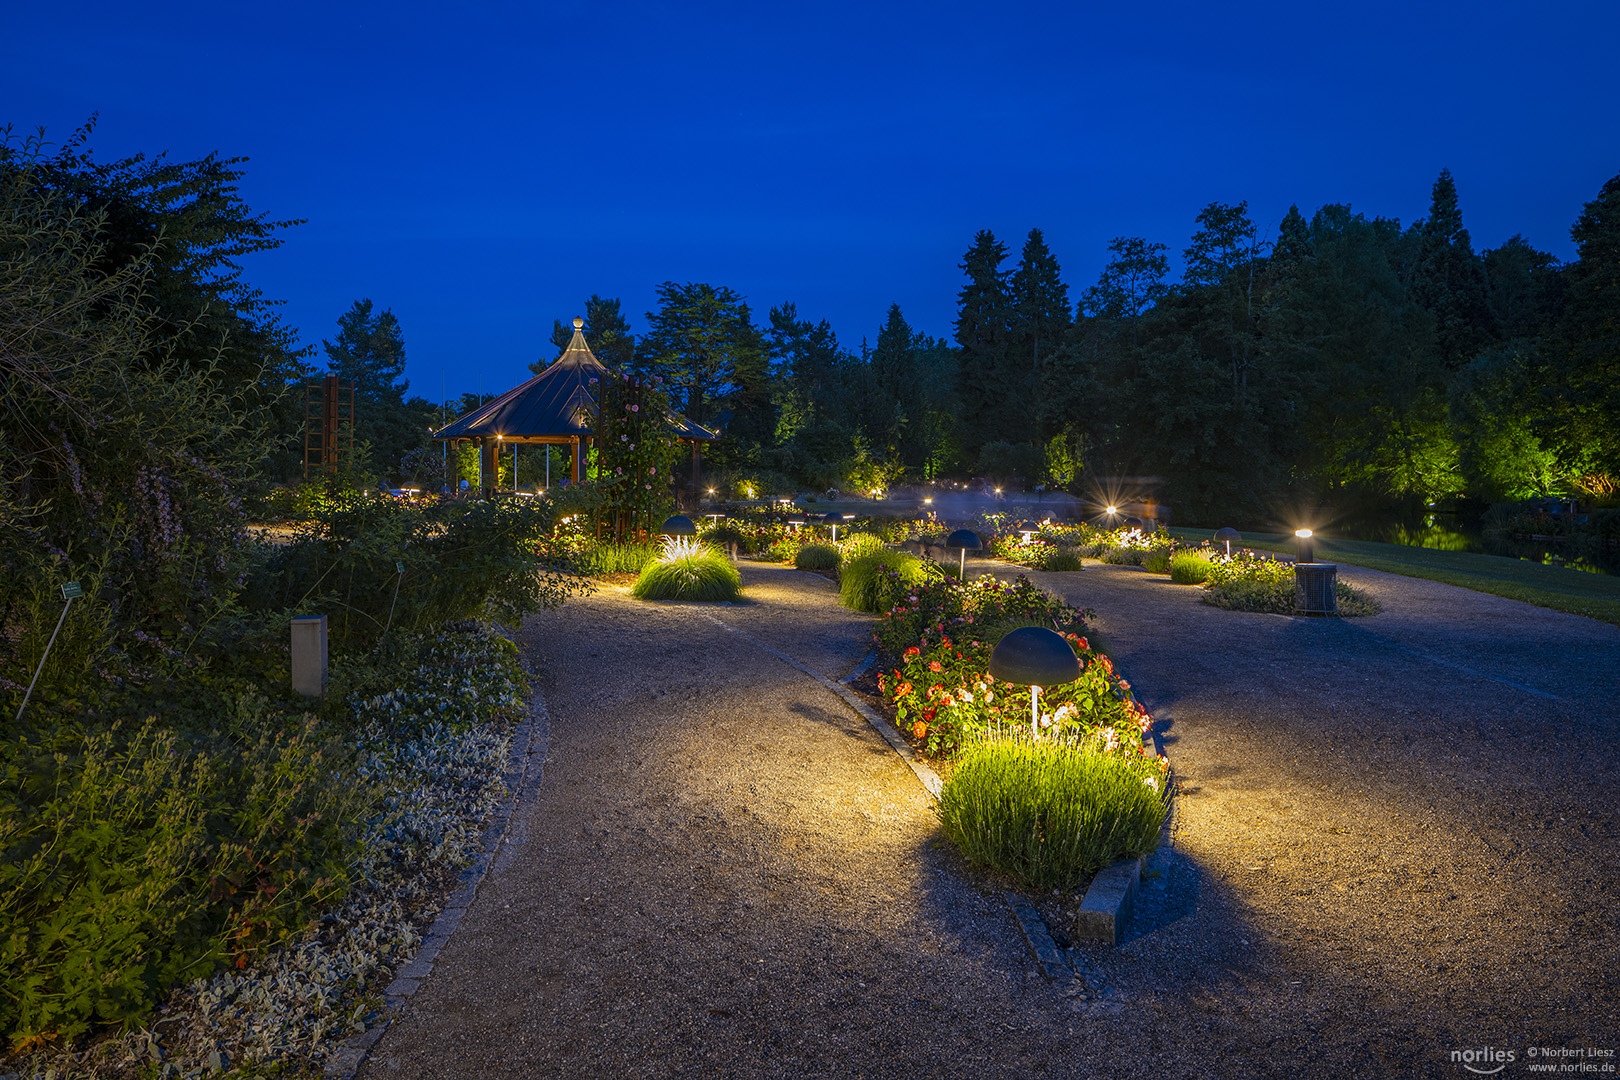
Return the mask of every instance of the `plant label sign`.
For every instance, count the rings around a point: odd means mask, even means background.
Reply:
[[[67,582],[61,586],[62,593],[65,600],[69,600],[83,597],[83,591],[79,582]]]
[[[396,561],[396,572],[401,575],[406,571],[402,561]]]

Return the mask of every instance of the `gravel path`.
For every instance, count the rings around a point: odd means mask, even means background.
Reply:
[[[865,653],[869,620],[837,608],[829,582],[790,570],[744,564],[748,605],[649,605],[606,591],[526,624],[524,646],[546,680],[552,752],[517,846],[497,862],[433,972],[367,1060],[365,1077],[601,1077],[1457,1076],[1451,1048],[1615,1044],[1616,1016],[1615,671],[1620,668],[1620,629],[1423,582],[1366,575],[1390,613],[1354,624],[1241,615],[1200,606],[1191,592],[1122,567],[1043,577],[1091,607],[1137,691],[1169,723],[1166,746],[1187,785],[1169,877],[1146,887],[1128,944],[1085,954],[1127,1008],[1119,1018],[1086,1013],[1039,978],[1005,902],[942,847],[932,810],[916,779],[874,732],[823,686],[706,617],[715,616],[836,679]],[[1457,606],[1443,634],[1413,611],[1430,589]],[[1492,627],[1512,631],[1516,657],[1469,644],[1496,639]]]

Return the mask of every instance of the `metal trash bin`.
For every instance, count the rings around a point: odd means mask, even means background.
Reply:
[[[1296,609],[1300,614],[1321,616],[1337,615],[1336,576],[1336,564],[1308,562],[1295,564],[1296,592]]]

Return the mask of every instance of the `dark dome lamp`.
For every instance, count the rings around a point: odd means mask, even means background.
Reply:
[[[1042,688],[1060,685],[1076,680],[1082,674],[1079,661],[1068,642],[1055,631],[1042,627],[1023,627],[1006,634],[992,651],[988,672],[994,679],[1013,684],[1028,685],[1031,689],[1031,714],[1032,736],[1039,738],[1039,712],[1038,699]]]
[[[671,536],[693,536],[697,535],[698,530],[694,522],[689,517],[678,514],[668,518],[661,527],[660,531],[662,535]]]
[[[1224,541],[1226,546],[1226,555],[1230,558],[1232,541],[1241,541],[1241,535],[1236,529],[1229,527],[1223,527],[1215,532],[1213,539],[1218,542]]]
[[[956,548],[960,550],[959,567],[959,580],[965,581],[965,554],[967,549],[980,550],[983,546],[982,541],[978,535],[966,529],[958,529],[948,535],[945,544],[946,548]]]

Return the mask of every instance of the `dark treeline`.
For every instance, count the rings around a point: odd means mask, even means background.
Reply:
[[[755,477],[767,487],[888,487],[899,481],[974,475],[1085,491],[1104,477],[1155,474],[1183,520],[1224,515],[1262,520],[1306,501],[1388,508],[1468,498],[1493,501],[1551,495],[1613,496],[1620,458],[1620,176],[1608,182],[1572,227],[1579,258],[1566,266],[1517,235],[1488,251],[1474,251],[1449,171],[1434,183],[1429,214],[1408,226],[1333,203],[1307,216],[1293,206],[1274,237],[1261,235],[1244,204],[1211,203],[1196,216],[1180,282],[1170,281],[1167,245],[1134,236],[1114,239],[1106,269],[1074,300],[1039,229],[1031,230],[1017,258],[988,230],[976,235],[961,264],[965,279],[950,343],[916,332],[893,305],[871,344],[846,348],[829,327],[782,303],[758,326],[748,305],[730,288],[665,282],[643,333],[635,334],[618,301],[594,296],[586,303],[586,335],[603,360],[663,376],[690,417],[726,430],[710,461],[722,475]],[[560,349],[569,332],[559,320],[553,341]]]

